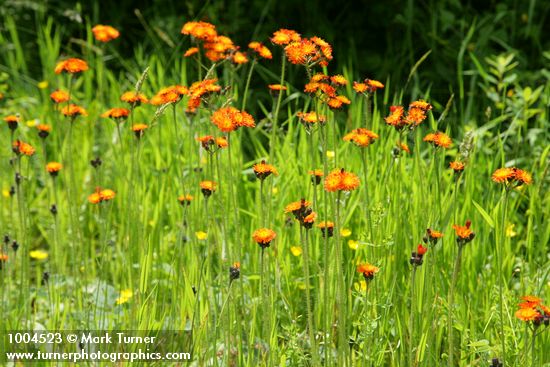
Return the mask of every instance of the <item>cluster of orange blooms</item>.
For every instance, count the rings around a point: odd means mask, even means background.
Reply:
[[[109,201],[113,199],[116,195],[116,194],[113,190],[109,189],[103,189],[98,187],[95,192],[88,196],[88,201],[93,204],[97,204],[103,202]]]
[[[423,139],[424,142],[432,143],[435,147],[448,148],[452,145],[452,141],[450,137],[444,133],[439,131],[434,132],[436,133],[430,133],[426,135]]]
[[[532,183],[532,176],[528,172],[518,168],[514,167],[508,167],[495,170],[491,177],[493,181],[499,183],[503,183],[507,185],[520,185],[524,184],[528,185]]]
[[[359,187],[360,182],[358,177],[354,174],[346,171],[342,168],[343,169],[336,169],[329,173],[325,179],[324,184],[325,190],[329,192],[344,191],[352,191]]]
[[[542,299],[531,295],[521,297],[523,302],[519,304],[519,308],[514,315],[519,319],[526,322],[532,322],[533,326],[537,327],[543,324],[547,326],[550,325],[550,307],[546,306],[542,303]]]
[[[360,147],[367,147],[377,139],[380,137],[375,133],[365,128],[358,128],[347,134],[343,138],[344,141],[351,141],[356,145]]]
[[[111,26],[107,25],[97,25],[92,28],[92,32],[94,36],[95,39],[101,42],[108,42],[117,38],[120,36],[120,32],[118,30]]]
[[[284,51],[287,58],[292,64],[296,64],[303,65],[310,68],[316,65],[325,66],[333,59],[332,52],[332,48],[330,44],[324,40],[316,36],[309,38],[302,38],[300,34],[295,31],[287,29],[281,29],[273,33],[271,40],[273,43],[284,47]]]
[[[263,180],[270,176],[272,174],[276,176],[278,175],[278,171],[277,170],[273,165],[269,164],[267,164],[265,160],[262,160],[261,163],[253,165],[253,170],[255,174],[258,179]]]
[[[34,147],[31,146],[31,145],[20,140],[15,140],[12,145],[12,151],[18,155],[21,155],[30,156],[34,155],[35,151]]]
[[[421,100],[410,103],[406,116],[403,106],[396,105],[390,107],[390,115],[385,118],[386,123],[394,128],[399,131],[406,127],[413,128],[421,124],[426,118],[426,113],[433,108],[430,104],[422,100]]]
[[[255,123],[253,118],[250,114],[245,111],[241,111],[233,107],[222,107],[213,113],[211,117],[211,122],[218,127],[219,130],[223,132],[230,132],[234,131],[240,127],[246,127],[251,128],[255,127]]]
[[[332,109],[339,109],[344,105],[348,105],[352,102],[345,96],[337,94],[337,88],[347,85],[348,81],[341,75],[329,76],[320,73],[313,76],[307,84],[305,85],[304,90],[306,93],[313,94],[320,100],[328,105]]]

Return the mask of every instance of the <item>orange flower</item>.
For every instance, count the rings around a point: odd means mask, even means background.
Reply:
[[[120,32],[118,30],[111,26],[105,25],[97,25],[92,28],[92,30],[93,34],[96,40],[100,41],[101,42],[108,42],[117,38],[120,36]]]
[[[428,251],[427,247],[422,246],[424,245],[419,244],[417,247],[417,254],[421,256],[426,255],[424,254]]]
[[[337,96],[333,98],[329,98],[326,103],[332,109],[337,109],[341,108],[344,104],[349,105],[351,102],[347,97],[343,96]]]
[[[427,117],[425,111],[419,108],[410,108],[406,117],[405,120],[409,125],[417,126],[421,124],[426,118]]]
[[[48,164],[47,162],[46,168],[47,172],[49,172],[52,177],[53,177],[57,176],[58,172],[62,169],[62,164],[57,162],[49,162]]]
[[[232,62],[238,65],[241,65],[246,63],[249,61],[245,53],[238,51],[232,55]]]
[[[286,91],[287,89],[287,87],[279,84],[272,84],[268,85],[269,90],[275,92]]]
[[[134,124],[131,128],[134,133],[136,137],[136,138],[140,139],[143,135],[144,134],[146,129],[148,129],[148,125],[147,125],[143,123],[136,123],[138,124]]]
[[[432,109],[432,105],[429,103],[423,100],[419,100],[411,103],[409,106],[410,109],[416,108],[422,110],[426,112]]]
[[[9,115],[5,117],[4,120],[8,125],[8,127],[12,130],[16,130],[18,126],[20,120],[20,116],[18,115]]]
[[[406,124],[405,120],[404,119],[404,110],[402,106],[391,106],[390,109],[390,115],[388,115],[385,119],[386,123],[391,126],[395,127],[398,130],[402,129]]]
[[[230,276],[230,280],[231,282],[237,279],[239,279],[240,275],[240,266],[241,268],[240,262],[234,262],[230,268],[229,267]]]
[[[183,205],[190,205],[192,200],[193,200],[193,196],[192,196],[188,194],[184,194],[186,195],[181,195],[177,198],[180,204]]]
[[[192,47],[188,49],[187,49],[184,54],[183,56],[185,57],[189,57],[193,55],[198,53],[199,51],[198,47]]]
[[[44,139],[44,138],[48,137],[51,130],[51,126],[47,124],[40,124],[36,126],[36,127],[39,132],[38,131],[38,136]]]
[[[459,244],[463,244],[472,241],[475,236],[474,232],[470,229],[471,223],[468,219],[465,224],[465,226],[453,225],[452,227],[455,231],[457,237],[457,241]]]
[[[270,39],[272,43],[279,45],[286,45],[292,42],[296,42],[301,40],[300,34],[293,30],[285,29],[279,29],[279,30],[273,33],[273,37]]]
[[[210,196],[214,191],[216,191],[217,184],[215,182],[211,181],[201,181],[200,184],[201,191],[206,198]]]
[[[515,178],[519,184],[524,184],[528,185],[532,183],[532,177],[529,173],[525,171],[520,169],[516,169],[515,172]]]
[[[109,201],[113,199],[116,195],[116,194],[113,190],[109,189],[102,189],[98,187],[95,192],[88,196],[88,201],[93,204],[97,204],[105,201]]]
[[[461,162],[457,161],[452,161],[454,162],[450,162],[450,167],[455,173],[459,173],[463,171],[465,167],[465,164]]]
[[[64,91],[60,90],[56,90],[50,94],[50,98],[53,102],[58,104],[63,103],[69,101],[70,97],[68,93]]]
[[[350,191],[354,190],[359,186],[360,182],[358,177],[354,174],[350,172],[346,172],[343,168],[341,169],[337,169],[328,174],[325,180],[325,190],[329,192],[342,191]]]
[[[261,228],[254,231],[252,236],[255,242],[259,244],[262,249],[262,250],[270,246],[270,244],[274,239],[276,237],[276,233],[272,230],[267,228]]]
[[[59,74],[64,71],[68,73],[73,74],[81,72],[88,70],[88,65],[84,60],[76,58],[69,58],[69,59],[59,62],[56,66],[54,70],[55,74]]]
[[[134,92],[135,91],[129,91],[124,93],[123,93],[120,99],[124,102],[128,103],[132,105],[134,104],[138,106],[142,103],[147,103],[148,101],[147,97],[143,94]]]
[[[358,93],[363,93],[367,91],[368,87],[366,83],[355,82],[354,80],[353,89]]]
[[[542,315],[536,310],[532,308],[520,308],[520,309],[516,311],[515,316],[519,319],[525,322],[534,321],[541,317]]]
[[[122,120],[128,117],[130,112],[128,109],[122,108],[111,108],[102,114],[101,117],[107,118],[111,118],[118,121]]]
[[[302,199],[299,201],[293,202],[287,205],[284,210],[285,213],[291,213],[295,215],[297,215],[302,212],[303,212],[311,206],[311,202],[304,200],[306,199]]]
[[[189,90],[185,86],[175,85],[171,86],[161,89],[153,98],[152,96],[150,103],[153,105],[163,105],[169,103],[176,103],[181,100],[182,96],[189,94]]]
[[[330,77],[330,81],[334,84],[338,86],[344,86],[348,84],[348,82],[343,75],[335,75]]]
[[[514,168],[498,168],[492,175],[492,179],[494,182],[501,183],[507,183],[515,178],[515,173]]]
[[[194,113],[201,103],[201,99],[207,96],[212,93],[220,92],[222,87],[216,84],[217,79],[206,79],[204,80],[193,83],[189,89],[189,93],[190,97],[187,105],[186,112],[190,113]]]
[[[225,132],[230,132],[235,130],[241,127],[255,127],[254,119],[251,115],[244,111],[240,111],[233,107],[223,107],[214,112],[211,117],[211,122],[217,126],[220,131]]]
[[[217,36],[204,44],[205,54],[206,57],[213,62],[216,62],[228,58],[237,48],[229,37],[223,36]]]
[[[311,170],[307,173],[310,175],[311,175],[311,180],[312,184],[317,185],[321,184],[321,180],[324,175],[323,171],[318,169],[314,169],[316,170]]]
[[[375,274],[379,271],[379,268],[375,266],[368,263],[364,263],[357,266],[357,272],[361,273],[367,281],[373,279]]]
[[[255,51],[260,57],[267,59],[272,59],[272,52],[265,46],[262,43],[253,41],[255,42],[250,42],[248,46],[251,50]]]
[[[424,137],[423,141],[431,143],[436,147],[448,148],[451,146],[452,142],[451,138],[447,135],[441,132],[437,131],[437,132],[429,134]]]
[[[519,306],[521,308],[535,308],[541,305],[542,303],[542,299],[535,296],[529,295],[527,296],[522,296],[521,299],[525,302],[520,303]]]
[[[253,165],[253,170],[255,174],[258,179],[263,180],[269,176],[269,175],[274,174],[275,176],[279,175],[277,170],[273,165],[269,164],[266,163],[265,160],[262,160],[261,163]]]
[[[12,149],[15,154],[20,155],[25,155],[30,157],[30,156],[34,155],[35,151],[35,150],[31,145],[26,143],[19,140],[17,140],[13,142]]]
[[[317,218],[317,213],[316,213],[312,211],[312,212],[308,214],[300,221],[304,228],[307,229],[311,229],[314,223]]]
[[[220,149],[228,147],[228,140],[224,137],[220,137],[215,139],[216,140],[216,144]]]
[[[317,113],[313,111],[311,112],[299,112],[298,111],[297,116],[300,120],[302,122],[306,124],[324,123],[326,121],[326,117],[322,115],[317,115]]]
[[[443,237],[443,233],[439,231],[429,228],[426,230],[426,234],[423,238],[424,243],[428,243],[429,242],[433,244],[436,244],[439,239]]]
[[[1,253],[0,254],[0,270],[2,267],[2,263],[3,263],[7,262],[9,257],[8,256],[7,254]]]
[[[330,221],[322,221],[316,226],[321,229],[323,237],[333,237],[334,231],[334,223]]]
[[[369,93],[373,93],[378,89],[382,89],[386,86],[380,82],[376,80],[369,79],[365,79],[365,84],[367,85],[367,89]]]
[[[70,104],[69,106],[66,106],[62,108],[61,112],[64,116],[69,117],[75,118],[79,116],[88,116],[88,114],[86,110],[82,107],[74,104]]]
[[[327,66],[329,61],[332,60],[332,47],[325,41],[318,37],[313,37],[310,39],[302,39],[289,43],[284,49],[288,60],[293,64],[307,65],[312,66],[318,63],[320,66]]]
[[[373,143],[375,139],[379,139],[379,135],[365,128],[359,128],[354,130],[350,133],[346,134],[343,138],[344,141],[351,141],[356,145],[362,147],[366,147]]]
[[[96,204],[101,202],[101,197],[99,193],[100,192],[95,192],[88,196],[88,201],[93,204]]]
[[[398,148],[402,151],[404,151],[408,153],[409,155],[411,152],[409,146],[405,143],[401,142],[400,144],[398,141]]]
[[[185,35],[189,35],[200,40],[207,41],[212,39],[217,36],[217,32],[215,27],[213,24],[201,21],[192,21],[184,24],[182,28],[181,33]]]

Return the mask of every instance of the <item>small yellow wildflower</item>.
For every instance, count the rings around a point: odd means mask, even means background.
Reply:
[[[349,237],[352,233],[352,231],[350,229],[346,228],[342,228],[340,232],[340,235],[343,237]]]
[[[2,191],[2,195],[4,198],[8,198],[12,195],[10,195],[10,191],[7,189],[3,189]]]
[[[209,235],[205,232],[203,231],[199,231],[195,233],[196,236],[198,240],[206,240],[208,236]]]
[[[359,292],[365,292],[367,288],[367,284],[365,280],[360,280],[359,282],[355,282],[354,285],[354,289]]]
[[[301,255],[302,253],[302,248],[298,246],[292,246],[290,249],[291,253],[296,257]]]
[[[129,301],[133,296],[133,291],[130,289],[125,289],[120,292],[120,296],[115,301],[117,305],[123,304]]]
[[[46,80],[39,82],[37,85],[39,89],[44,89],[48,88],[49,84],[48,81],[44,81]]]
[[[328,150],[326,153],[326,156],[329,158],[334,158],[335,156],[335,152],[333,151]]]
[[[46,260],[48,257],[49,256],[47,251],[40,249],[31,251],[30,252],[29,254],[32,259],[39,260]]]
[[[348,243],[349,248],[353,250],[357,250],[359,246],[359,241],[353,240],[349,240]]]
[[[36,119],[31,119],[33,120],[28,120],[26,123],[27,126],[32,128],[33,127],[37,126],[39,123],[40,122]]]
[[[513,223],[508,223],[506,230],[506,236],[509,237],[515,237],[517,234],[518,233],[514,231],[515,224]]]
[[[273,195],[277,195],[279,191],[277,187],[273,187],[272,189],[272,193]]]

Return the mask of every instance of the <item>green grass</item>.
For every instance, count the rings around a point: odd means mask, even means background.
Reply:
[[[241,106],[250,64],[236,68],[226,62],[212,70],[225,92],[211,97],[193,116],[184,114],[186,98],[157,117],[154,106],[142,105],[134,111],[133,121],[151,124],[139,143],[125,121],[120,141],[114,122],[100,116],[107,108],[123,106],[119,95],[133,88],[146,68],[150,68],[141,90],[150,98],[165,85],[190,85],[198,79],[195,61],[179,57],[183,50],[151,54],[136,44],[134,59],[121,58],[115,49],[122,38],[105,45],[94,41],[89,27],[82,28],[83,39],[76,38],[77,54],[61,44],[60,29],[51,22],[42,23],[35,41],[43,71],[38,81],[27,76],[29,61],[18,39],[18,25],[8,16],[0,43],[13,46],[0,58],[9,88],[0,102],[0,115],[20,113],[23,119],[15,135],[38,150],[33,157],[20,157],[21,169],[10,165],[10,135],[7,124],[0,135],[0,232],[11,236],[1,249],[9,257],[0,270],[1,331],[45,328],[49,330],[184,330],[184,351],[192,352],[195,365],[312,365],[318,359],[327,365],[386,366],[437,366],[449,364],[449,333],[454,334],[454,365],[487,366],[492,358],[503,358],[501,329],[506,349],[506,366],[548,365],[549,332],[540,332],[533,353],[525,324],[514,316],[521,295],[533,294],[550,303],[548,144],[550,84],[531,85],[514,69],[513,58],[499,55],[485,61],[467,50],[476,25],[475,21],[463,39],[456,67],[459,90],[440,101],[431,99],[431,88],[421,89],[415,79],[425,60],[415,60],[399,73],[409,80],[384,79],[385,88],[374,94],[368,127],[381,137],[365,149],[341,140],[350,130],[365,126],[366,100],[348,85],[341,92],[351,99],[351,105],[333,113],[302,92],[307,73],[299,66],[286,64],[292,81],[281,99],[276,131],[272,130],[277,101],[266,93],[264,85],[279,83],[280,49],[261,39],[274,51],[274,68],[257,63],[246,103],[255,113],[256,127],[230,133],[230,147],[209,155],[194,138],[205,134],[222,135],[210,121],[210,114],[223,105]],[[56,63],[66,55],[83,57],[91,68],[72,80],[72,98],[87,109],[90,116],[77,118],[70,133],[70,122],[56,111],[48,96],[54,88],[69,89],[69,77],[52,73]],[[400,135],[383,121],[392,104],[406,105],[420,97],[435,105],[424,124],[404,136],[412,153],[392,154]],[[294,257],[289,248],[303,245],[298,222],[284,212],[285,205],[303,198],[316,201],[317,222],[326,219],[337,222],[335,234],[327,243],[316,226],[308,232],[308,252]],[[360,176],[360,189],[338,195],[311,184],[308,171],[325,164],[327,169],[343,168]],[[510,191],[504,206],[503,186],[490,181],[494,169],[513,165],[533,173],[533,184]],[[451,226],[470,219],[476,237],[463,248],[461,267],[456,279],[454,304],[447,303],[458,249]],[[414,275],[409,259],[429,227],[442,231],[445,237],[427,253]],[[253,230],[266,226],[278,234],[263,256],[265,271],[261,272],[261,249],[252,241]],[[308,133],[295,113],[316,109],[327,116],[327,124]],[[251,167],[263,159],[276,166],[280,175],[266,178],[262,194]],[[421,139],[434,130],[445,131],[454,139],[451,149],[435,149]],[[93,206],[86,199],[98,186],[115,190],[117,195],[111,202]],[[364,291],[361,287],[362,275],[355,271],[359,262],[369,262],[381,268]],[[26,126],[32,119],[52,125],[52,132],[43,145],[35,127]],[[306,283],[310,286],[315,349],[307,330]],[[200,180],[216,180],[219,188],[207,201],[200,192]],[[464,174],[455,176],[447,164],[468,152]],[[47,161],[61,161],[65,167],[54,181],[44,169]],[[329,71],[343,74],[350,82],[377,75],[359,75],[351,68]],[[16,169],[24,177],[16,195],[8,195]],[[229,283],[229,267],[237,260],[241,265],[241,278]],[[189,207],[180,206],[176,197],[187,192],[195,197]],[[30,252],[39,248],[49,253],[46,260],[30,259]],[[124,289],[134,294],[120,305],[116,301]],[[89,162],[97,156],[104,162],[96,170]],[[173,39],[189,44],[183,35],[171,34]],[[16,253],[10,248],[13,239],[21,245]],[[54,202],[59,210],[56,217],[49,212]],[[343,228],[351,230],[349,237],[338,235]],[[467,51],[475,63],[465,65]],[[366,183],[362,155],[366,149]],[[198,239],[199,231],[207,232],[207,239]],[[49,274],[48,282],[42,282],[44,271]],[[502,293],[503,319],[499,314]],[[304,265],[311,276],[306,282]],[[452,311],[452,330],[447,329]]]

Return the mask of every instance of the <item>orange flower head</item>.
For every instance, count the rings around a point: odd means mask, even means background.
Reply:
[[[278,172],[276,168],[272,165],[266,163],[265,160],[262,160],[261,163],[253,165],[253,170],[255,174],[258,179],[263,180],[272,174],[276,176],[278,175]]]
[[[245,53],[238,51],[232,55],[232,62],[238,65],[241,65],[246,63],[249,61],[248,58]]]
[[[61,112],[64,116],[73,118],[73,119],[79,116],[88,116],[88,114],[86,110],[82,107],[74,104],[70,104],[69,106],[66,106],[62,108]]]
[[[101,197],[99,192],[97,191],[88,196],[88,201],[92,204],[97,204],[101,202]]]
[[[0,252],[0,271],[2,267],[2,263],[3,263],[7,262],[9,258],[8,255]]]
[[[452,161],[454,162],[450,162],[450,167],[455,173],[459,173],[463,171],[465,167],[465,164],[461,162],[457,161]]]
[[[492,175],[492,179],[494,182],[501,183],[508,183],[515,179],[515,169],[513,168],[500,168],[496,170],[495,170],[493,174]]]
[[[92,28],[92,30],[93,34],[96,40],[100,41],[101,42],[108,42],[117,38],[120,36],[120,32],[118,30],[111,26],[107,25],[97,25]]]
[[[270,246],[271,242],[275,239],[276,235],[276,234],[273,230],[266,228],[261,228],[254,231],[252,236],[254,240],[262,249],[262,250]]]
[[[130,111],[128,109],[122,108],[111,108],[102,114],[101,117],[107,118],[111,118],[117,121],[118,122],[125,119],[129,116]]]
[[[319,185],[321,182],[322,178],[324,175],[323,171],[318,169],[314,169],[316,170],[312,170],[308,171],[308,174],[311,175],[311,180],[312,184],[317,185]]]
[[[532,176],[526,171],[520,169],[516,169],[515,172],[515,178],[518,183],[518,184],[522,184],[529,185],[532,183]]]
[[[535,321],[542,316],[538,311],[532,308],[520,308],[520,309],[516,311],[515,316],[519,319],[525,322],[530,322]]]
[[[321,221],[317,226],[319,229],[320,227],[323,237],[333,237],[334,227],[334,223],[330,221]]]
[[[465,226],[453,225],[452,227],[455,231],[457,238],[457,242],[460,244],[464,244],[468,242],[472,241],[475,236],[474,232],[470,229],[471,223],[468,219],[465,224]]]
[[[528,296],[522,296],[521,298],[524,302],[520,304],[520,308],[535,308],[540,305],[542,304],[542,299],[538,297],[530,295],[526,295]]]
[[[340,86],[344,86],[348,84],[348,82],[343,75],[335,75],[330,77],[331,82],[335,85]]]
[[[13,142],[12,149],[15,154],[20,155],[30,156],[34,155],[35,151],[35,149],[29,144],[19,140],[17,140]]]
[[[319,123],[323,123],[326,121],[326,117],[322,115],[317,115],[317,113],[313,111],[309,112],[298,112],[297,115],[301,122],[305,123],[306,125],[311,124]]]
[[[70,97],[68,93],[64,91],[60,90],[55,90],[50,94],[50,98],[54,103],[58,104],[68,102]]]
[[[176,103],[180,101],[183,95],[189,94],[189,90],[186,87],[178,85],[174,85],[162,89],[153,97],[151,99],[150,103],[153,105],[162,105],[170,103]]]
[[[342,191],[350,191],[354,190],[359,186],[360,182],[358,177],[354,174],[350,172],[347,172],[343,169],[336,169],[329,173],[325,179],[325,190],[329,192]]]
[[[353,85],[353,89],[358,93],[364,93],[367,91],[368,87],[366,83],[356,82],[354,81]]]
[[[354,130],[350,133],[345,135],[343,139],[345,141],[351,141],[356,145],[360,147],[367,147],[377,139],[380,137],[375,133],[365,128],[359,128]]]
[[[210,61],[215,62],[225,59],[230,57],[233,52],[237,50],[237,48],[229,37],[223,36],[217,36],[205,43],[203,47],[206,50],[205,55]]]
[[[452,145],[452,141],[450,137],[444,133],[437,131],[438,132],[428,134],[424,137],[423,141],[431,143],[436,147],[448,148]]]
[[[304,218],[300,221],[302,226],[306,229],[310,229],[312,228],[314,223],[317,218],[317,213],[312,211],[312,212],[303,217]]]
[[[183,206],[188,205],[186,206],[190,205],[193,199],[193,196],[188,194],[184,194],[186,195],[179,195],[177,199],[179,203]]]
[[[397,130],[402,129],[405,125],[406,124],[404,118],[404,110],[402,106],[391,106],[390,109],[390,115],[388,115],[385,119],[386,123],[391,126],[395,127]]]
[[[261,57],[267,59],[272,59],[272,53],[266,46],[259,42],[250,42],[248,46],[248,47],[254,51]]]
[[[131,128],[134,133],[136,137],[136,138],[140,139],[144,134],[146,129],[148,129],[148,125],[143,123],[135,123]]]
[[[426,230],[426,234],[423,238],[424,243],[428,243],[429,242],[432,244],[436,244],[439,239],[443,237],[443,233],[439,231],[429,228]]]
[[[367,89],[369,93],[373,93],[377,91],[375,90],[382,89],[385,87],[384,84],[376,80],[370,79],[365,79],[365,83],[367,87]]]
[[[138,106],[142,103],[148,103],[148,99],[145,95],[141,93],[137,93],[133,91],[130,91],[123,93],[120,99],[124,102],[128,103],[132,105]]]
[[[17,129],[20,120],[20,116],[18,115],[9,115],[4,118],[4,119],[11,131],[12,130],[13,131]]]
[[[421,124],[426,118],[427,117],[425,111],[425,110],[418,108],[410,108],[405,119],[406,123],[410,125],[417,126]]]
[[[201,21],[196,22],[192,21],[184,24],[182,28],[181,33],[185,35],[189,35],[197,39],[204,41],[208,41],[216,37],[217,37],[217,32],[215,27],[213,24]]]
[[[421,256],[425,255],[425,254],[428,250],[428,248],[423,246],[424,245],[420,244],[417,247],[417,254]]]
[[[423,100],[419,100],[411,103],[409,106],[410,109],[419,109],[425,111],[425,112],[430,110],[432,109],[432,105],[429,103]]]
[[[198,53],[199,52],[199,48],[197,47],[192,47],[188,49],[187,49],[184,54],[183,56],[185,57],[189,57]]]
[[[357,272],[361,273],[367,281],[372,280],[377,272],[379,272],[379,268],[371,264],[367,263],[364,263],[357,266]]]
[[[268,85],[269,90],[273,92],[277,92],[286,91],[287,89],[287,87],[283,85],[277,84],[272,84]]]
[[[233,107],[223,107],[214,112],[211,117],[211,122],[218,127],[219,130],[223,132],[230,132],[234,131],[240,127],[255,127],[255,123],[253,117],[245,111],[240,111]]]
[[[398,143],[398,148],[402,151],[404,151],[408,153],[409,155],[411,152],[411,151],[409,147],[406,143],[400,142],[402,143]]]
[[[293,64],[301,65],[305,65],[313,61],[317,56],[317,49],[314,43],[307,39],[302,39],[302,40],[290,43],[286,46],[284,50],[288,60]]]
[[[306,199],[302,199],[299,201],[293,202],[287,205],[284,210],[285,213],[291,213],[295,215],[299,214],[300,213],[304,213],[311,206],[311,202],[304,200]]]
[[[62,168],[63,167],[61,163],[55,162],[48,162],[46,166],[46,171],[53,177],[57,176],[58,173]]]
[[[272,38],[270,39],[272,43],[279,45],[286,45],[292,42],[297,42],[301,40],[300,34],[293,30],[285,29],[278,29],[280,30],[274,32]]]
[[[59,62],[56,66],[54,70],[55,73],[58,74],[65,72],[72,74],[79,73],[88,70],[88,66],[85,60],[74,58],[69,58],[69,59]]]
[[[216,144],[219,149],[228,147],[229,144],[227,138],[223,137],[219,137],[214,140],[216,140]]]
[[[216,192],[217,185],[215,182],[211,181],[201,181],[200,184],[201,191],[203,194],[205,198],[208,198],[215,190]]]
[[[38,136],[44,139],[44,138],[48,137],[51,130],[52,129],[50,125],[46,124],[40,124],[36,126],[36,127],[38,131]]]
[[[99,192],[99,194],[102,202],[103,201],[109,201],[113,199],[116,195],[116,194],[113,190],[109,189],[104,189]]]

